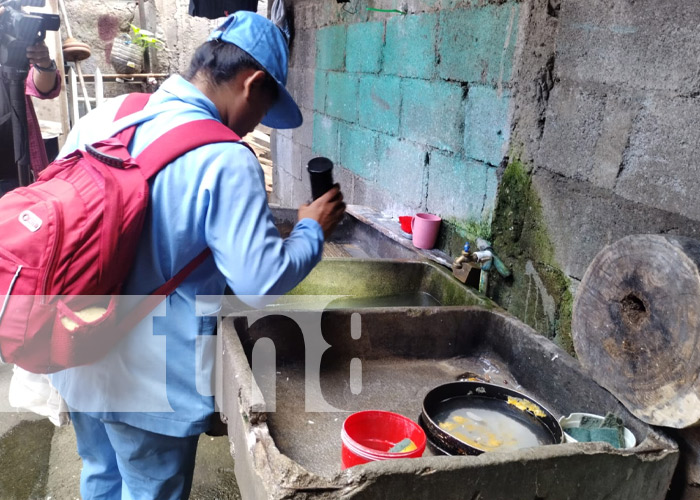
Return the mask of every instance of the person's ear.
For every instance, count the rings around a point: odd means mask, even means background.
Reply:
[[[254,70],[247,74],[244,80],[244,90],[247,98],[258,98],[259,92],[263,89],[266,78],[265,72],[261,70]]]

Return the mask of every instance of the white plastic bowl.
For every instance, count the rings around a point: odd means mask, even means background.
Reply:
[[[564,432],[565,442],[577,443],[578,441],[571,436],[566,432],[566,428],[575,428],[580,426],[582,417],[590,417],[598,420],[602,422],[605,418],[603,416],[587,413],[572,413],[568,416],[559,418],[559,422]],[[636,446],[636,439],[632,432],[625,427],[623,432],[624,434],[624,444],[623,448],[626,449],[632,448]]]

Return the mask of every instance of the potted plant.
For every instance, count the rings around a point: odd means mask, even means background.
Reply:
[[[118,73],[132,74],[141,72],[143,68],[144,53],[150,46],[159,49],[165,46],[164,42],[156,38],[153,32],[142,29],[131,24],[131,34],[123,34],[114,39],[110,58],[110,62]]]

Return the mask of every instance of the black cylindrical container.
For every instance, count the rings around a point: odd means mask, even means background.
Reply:
[[[332,175],[333,163],[330,159],[323,157],[317,157],[311,159],[306,166],[309,173],[312,195],[314,201],[333,187],[333,177]]]

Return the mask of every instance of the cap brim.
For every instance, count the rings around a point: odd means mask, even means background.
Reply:
[[[300,109],[284,86],[277,82],[279,94],[276,103],[270,109],[261,122],[265,126],[278,129],[286,129],[299,127],[303,123],[303,118]]]

